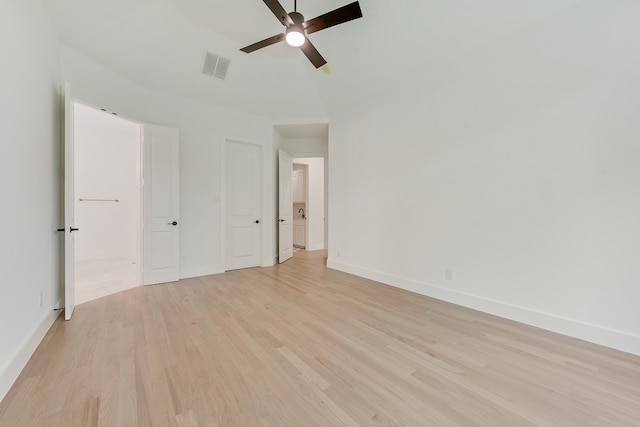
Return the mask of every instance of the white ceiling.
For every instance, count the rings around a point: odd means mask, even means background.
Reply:
[[[315,69],[299,50],[281,43],[250,54],[239,52],[240,48],[280,32],[284,29],[261,0],[44,0],[61,39],[64,44],[148,88],[194,100],[263,116],[282,122],[287,120],[317,122],[328,117],[332,108],[343,100],[356,98],[379,90],[383,93],[393,89],[393,85],[420,84],[420,80],[429,76],[415,71],[440,67],[571,7],[583,0],[405,0],[394,2],[383,0],[360,0],[363,18],[310,35],[310,39],[331,65],[333,73],[327,74]],[[231,64],[225,82],[201,74],[202,58],[206,50],[231,59]],[[299,0],[298,9],[308,19],[352,2],[348,0]],[[286,10],[293,10],[293,0],[281,1]]]

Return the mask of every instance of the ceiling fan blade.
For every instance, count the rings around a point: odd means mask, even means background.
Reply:
[[[266,5],[285,27],[287,27],[294,24],[293,20],[291,19],[286,11],[280,3],[276,0],[263,0]]]
[[[327,63],[327,62],[318,51],[308,38],[307,38],[304,44],[300,48],[308,59],[312,62],[316,69],[321,67]]]
[[[307,34],[309,34],[352,20],[363,17],[362,12],[358,1],[355,2],[332,11],[307,21],[303,24]]]
[[[240,49],[240,50],[244,52],[249,53],[253,52],[257,50],[271,45],[285,40],[285,34],[279,34],[274,36],[273,36],[266,39],[245,47]]]

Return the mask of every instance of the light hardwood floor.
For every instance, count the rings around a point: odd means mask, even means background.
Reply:
[[[130,290],[77,306],[72,322],[57,320],[0,407],[0,426],[241,426],[640,426],[640,357],[594,345],[438,301],[325,268],[321,252],[298,252],[293,259],[278,267],[240,271]]]

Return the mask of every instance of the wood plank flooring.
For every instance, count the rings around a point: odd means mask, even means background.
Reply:
[[[71,322],[57,320],[0,407],[0,426],[242,426],[640,426],[640,357],[635,356],[448,304],[326,268],[321,252],[297,252],[292,260],[277,267],[252,269],[129,290],[78,306]]]

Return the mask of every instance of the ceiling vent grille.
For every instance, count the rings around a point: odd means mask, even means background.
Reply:
[[[230,60],[209,52],[205,52],[205,54],[202,69],[203,74],[223,80],[225,80],[228,69],[230,64]]]

